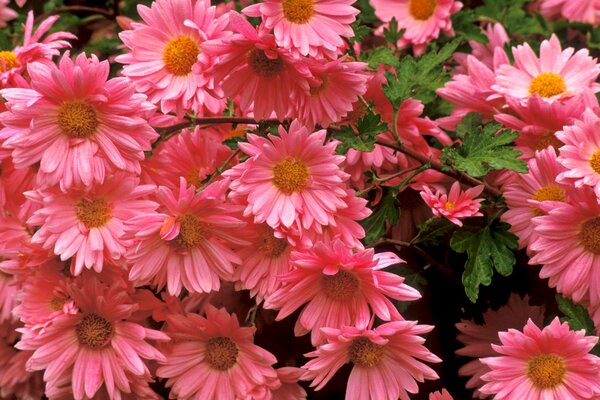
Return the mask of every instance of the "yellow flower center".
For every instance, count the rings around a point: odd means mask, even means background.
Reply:
[[[436,0],[410,0],[409,7],[409,13],[414,19],[423,21],[429,19],[434,13],[437,4]]]
[[[229,337],[214,337],[207,342],[205,352],[205,362],[211,367],[219,371],[224,371],[228,370],[236,364],[239,354],[239,350],[236,344]]]
[[[112,323],[103,317],[94,313],[90,313],[84,317],[76,326],[75,329],[77,338],[80,344],[94,350],[100,349],[109,343],[113,335],[114,331]]]
[[[308,22],[312,16],[314,12],[314,5],[313,0],[283,0],[282,2],[283,14],[286,20],[292,23],[297,24],[304,24]]]
[[[361,367],[374,368],[383,360],[385,347],[372,342],[372,341],[365,337],[359,337],[361,338],[354,339],[348,348],[348,355],[351,362]]]
[[[78,219],[88,228],[95,228],[103,226],[110,220],[110,216],[111,208],[109,204],[107,204],[106,200],[102,198],[97,198],[92,200],[82,199],[76,204],[76,214]]]
[[[192,170],[186,175],[186,180],[188,185],[192,185],[197,188],[199,188],[202,182],[201,182],[199,174],[199,170],[200,169],[196,168]]]
[[[278,74],[284,67],[283,61],[279,56],[275,59],[268,58],[263,50],[255,49],[250,51],[248,55],[248,61],[250,66],[257,75],[261,77],[268,78]]]
[[[0,72],[6,72],[14,68],[19,64],[17,58],[17,57],[13,52],[9,51],[0,51]]]
[[[565,363],[563,358],[552,354],[543,354],[529,359],[527,366],[527,377],[530,379],[534,386],[540,389],[551,389],[561,384],[566,373]]]
[[[447,211],[449,211],[455,208],[455,206],[456,206],[454,202],[446,202],[445,206],[444,204],[444,209]]]
[[[598,149],[594,151],[590,160],[590,165],[594,171],[598,174],[600,174],[600,149]]]
[[[322,81],[320,85],[316,87],[311,87],[310,90],[310,94],[314,96],[315,95],[317,95],[321,93],[325,90],[329,83],[330,78],[326,76],[322,78]]]
[[[554,185],[548,185],[542,187],[535,192],[531,199],[542,202],[543,201],[564,201],[565,197],[565,192],[561,187]],[[531,208],[534,214],[538,216],[545,214],[535,207],[532,206]]]
[[[53,296],[50,301],[49,306],[49,308],[53,311],[58,311],[62,309],[67,300],[66,298],[56,297],[58,296]]]
[[[206,233],[206,229],[205,224],[200,221],[194,214],[186,214],[178,218],[180,225],[180,232],[174,241],[179,247],[186,248],[191,248],[196,247],[201,244],[205,237]]]
[[[535,93],[544,98],[548,98],[563,93],[566,89],[566,85],[564,80],[561,75],[556,73],[550,72],[545,72],[539,74],[531,81],[529,89],[530,95],[533,95]]]
[[[594,254],[600,254],[600,217],[596,217],[584,222],[581,226],[580,231],[578,237],[581,243],[585,250]]]
[[[534,149],[540,151],[545,149],[549,146],[553,146],[554,149],[557,150],[565,144],[557,138],[554,133],[550,132],[550,133],[540,136],[533,145]]]
[[[58,124],[63,134],[64,134],[72,138],[77,138],[84,139],[89,138],[95,135],[99,124],[97,112],[93,106],[85,101],[81,100],[70,100],[62,103],[58,112]]]
[[[197,57],[200,52],[200,49],[196,41],[186,35],[169,40],[163,51],[163,60],[168,71],[174,75],[181,76],[189,74],[192,70],[192,66],[197,62]]]
[[[322,275],[322,287],[325,294],[330,298],[334,300],[346,300],[352,298],[359,290],[360,282],[355,273],[342,269],[341,269],[334,275]]]
[[[274,236],[274,230],[265,224],[261,231],[259,241],[259,250],[265,255],[272,258],[276,258],[280,256],[284,253],[288,246],[287,240],[278,238]]]
[[[289,195],[289,194],[303,190],[306,186],[309,176],[309,171],[307,166],[300,160],[288,158],[280,162],[273,167],[273,184],[282,192]]]

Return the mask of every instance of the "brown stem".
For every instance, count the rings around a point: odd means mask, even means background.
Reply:
[[[261,122],[272,123],[279,123],[280,121],[276,119],[267,119],[258,121],[252,118],[241,117],[227,116],[222,117],[210,117],[196,118],[187,122],[181,123],[168,127],[162,129],[163,134],[169,134],[191,126],[191,125],[216,124],[244,124],[257,125]]]

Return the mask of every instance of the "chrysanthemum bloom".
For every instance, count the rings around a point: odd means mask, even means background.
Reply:
[[[295,333],[298,337],[311,331],[311,339],[314,346],[321,343],[324,338],[320,328],[324,327],[339,328],[343,326],[354,326],[365,328],[368,324],[371,317],[370,310],[381,319],[387,321],[402,318],[394,305],[388,298],[403,301],[412,301],[420,298],[419,292],[403,283],[405,278],[392,273],[379,270],[403,261],[393,253],[387,252],[375,254],[373,248],[354,252],[339,240],[329,244],[319,243],[311,249],[292,252],[291,261],[295,268],[279,278],[283,282],[283,286],[265,300],[264,308],[279,309],[277,320],[285,318],[299,308],[303,307],[295,326]]]
[[[162,186],[157,190],[157,198],[162,207],[158,211],[142,214],[129,220],[127,226],[128,233],[139,242],[128,250],[126,257],[131,266],[129,280],[144,284],[151,282],[161,290],[166,284],[170,294],[178,296],[184,286],[189,292],[209,292],[220,288],[220,278],[231,280],[234,270],[233,264],[239,264],[241,260],[231,249],[232,245],[247,245],[246,241],[240,237],[239,230],[246,224],[237,217],[242,208],[225,202],[225,195],[229,182],[224,180],[212,184],[197,193],[194,186],[188,186],[185,178],[181,178],[179,189],[175,190]]]
[[[398,28],[406,30],[398,42],[398,47],[404,47],[412,43],[414,53],[418,55],[422,54],[429,42],[438,38],[441,31],[450,36],[455,35],[452,26],[451,15],[459,11],[463,6],[461,2],[452,0],[371,0],[371,4],[375,10],[375,15],[387,25],[394,17],[398,23]]]
[[[201,51],[201,46],[204,41],[214,39],[219,40],[231,34],[226,29],[229,20],[227,15],[216,17],[216,6],[210,6],[210,0],[158,0],[153,2],[150,8],[138,4],[138,11],[144,23],[132,23],[132,29],[123,31],[119,35],[130,52],[117,57],[116,61],[125,64],[122,73],[134,82],[137,90],[147,95],[151,102],[159,104],[163,113],[176,112],[179,116],[190,110],[202,116],[206,111],[213,114],[218,114],[226,107],[225,101],[221,99],[222,95],[211,74],[207,72],[215,62],[215,58]]]
[[[535,325],[543,325],[544,315],[544,306],[530,306],[528,296],[522,298],[516,294],[511,294],[507,304],[496,310],[489,310],[483,313],[483,325],[478,325],[474,321],[462,320],[455,325],[459,333],[456,339],[465,346],[457,350],[455,354],[473,358],[458,370],[460,376],[470,377],[465,388],[474,389],[473,397],[483,399],[489,397],[478,390],[485,382],[481,380],[481,376],[489,371],[488,367],[480,362],[480,358],[499,355],[492,349],[492,344],[500,344],[498,333],[512,328],[521,329],[531,319]]]
[[[156,185],[138,185],[140,179],[130,174],[115,174],[102,184],[95,185],[89,189],[77,190],[73,188],[65,193],[58,190],[50,190],[39,193],[44,205],[27,222],[34,226],[40,226],[32,238],[32,243],[41,243],[45,249],[52,249],[63,261],[71,259],[71,272],[78,276],[84,268],[92,268],[98,272],[102,270],[105,260],[116,262],[125,254],[127,242],[123,240],[125,221],[137,215],[152,213],[159,205],[144,198],[156,191]]]
[[[308,78],[312,75],[302,59],[295,59],[289,51],[277,47],[273,36],[262,31],[257,32],[255,28],[239,14],[230,12],[231,26],[238,32],[231,37],[220,40],[211,40],[202,44],[202,51],[213,56],[219,57],[219,61],[211,70],[215,80],[221,83],[225,96],[235,97],[244,113],[253,111],[254,117],[258,119],[270,118],[273,113],[281,120],[290,114],[290,110],[296,110],[299,94],[309,92]]]
[[[94,55],[89,59],[82,53],[73,61],[67,52],[60,60],[59,66],[36,63],[29,64],[27,68],[31,79],[31,88],[3,89],[0,93],[7,101],[6,105],[9,111],[0,114],[0,119],[5,126],[0,132],[0,138],[6,138],[3,147],[11,149],[16,168],[23,168],[39,162],[38,185],[51,186],[60,183],[61,189],[65,190],[75,185],[90,185],[103,182],[108,172],[119,170],[140,174],[140,160],[144,159],[144,151],[151,150],[151,143],[158,136],[144,118],[153,108],[144,95],[136,94],[127,78],[115,78],[107,80],[110,66],[107,61],[100,62]]]
[[[571,22],[577,22],[588,23],[597,26],[600,21],[600,2],[597,0],[541,0],[538,7],[540,12],[545,18],[552,19],[561,16],[567,19]]]
[[[542,330],[531,320],[527,322],[522,332],[514,329],[498,333],[502,345],[491,345],[500,356],[483,358],[480,360],[491,369],[482,378],[487,382],[481,389],[482,393],[493,395],[496,400],[531,399],[562,400],[567,399],[595,399],[600,393],[600,358],[589,353],[599,339],[594,336],[585,336],[585,330],[575,331],[570,330],[568,323],[561,323],[558,317]]]
[[[9,322],[17,320],[17,316],[13,315],[13,310],[16,305],[16,296],[20,289],[19,283],[15,276],[0,271],[0,324],[5,324]]]
[[[537,216],[546,214],[537,206],[539,202],[552,201],[559,202],[566,201],[569,187],[556,182],[556,176],[566,169],[558,162],[554,148],[549,148],[535,153],[535,157],[528,161],[528,174],[516,174],[503,186],[502,190],[509,210],[502,214],[502,220],[511,225],[510,231],[519,237],[519,248],[525,248],[536,236],[531,219]]]
[[[453,183],[448,194],[442,191],[437,190],[434,195],[428,186],[424,186],[420,194],[424,201],[431,209],[434,215],[440,218],[444,217],[453,223],[459,226],[463,225],[460,218],[484,215],[479,212],[480,205],[483,199],[474,199],[479,196],[483,190],[483,185],[470,188],[465,191],[461,191],[460,183],[457,181]]]
[[[453,400],[453,398],[450,394],[446,389],[442,389],[442,391],[438,391],[436,392],[430,393],[429,398],[429,400]]]
[[[368,64],[360,62],[345,62],[344,57],[331,61],[314,61],[309,64],[311,71],[315,78],[311,83],[310,92],[304,92],[299,98],[300,106],[298,112],[298,119],[309,128],[318,125],[326,127],[334,122],[338,122],[353,110],[353,103],[357,101],[359,96],[364,95],[366,91],[366,85],[371,76],[365,70]],[[306,1],[304,0],[292,0],[296,1]]]
[[[175,341],[165,347],[166,360],[162,361],[156,373],[159,377],[168,378],[166,386],[171,388],[171,394],[179,399],[232,399],[243,398],[257,386],[265,385],[268,380],[277,379],[277,374],[272,366],[277,360],[272,354],[260,347],[253,344],[254,327],[241,327],[235,314],[231,315],[224,309],[217,309],[209,305],[206,309],[206,318],[192,312],[184,316],[175,315],[169,318],[167,331]]]
[[[289,228],[295,221],[308,230],[315,222],[322,225],[327,225],[331,217],[338,209],[348,207],[343,200],[346,195],[344,182],[349,178],[339,167],[345,157],[335,154],[336,143],[331,142],[324,144],[326,131],[322,130],[312,133],[295,119],[291,124],[288,133],[281,125],[278,130],[280,137],[268,134],[268,139],[252,134],[247,135],[248,143],[240,143],[239,148],[251,158],[236,167],[236,171],[229,173],[236,177],[242,170],[241,176],[231,182],[231,189],[235,195],[247,196],[247,205],[244,215],[254,215],[255,224],[265,222],[274,229],[282,225]]]
[[[536,235],[529,247],[535,254],[529,261],[530,265],[542,264],[539,276],[544,279],[549,278],[549,287],[556,287],[558,292],[572,297],[577,303],[589,295],[592,304],[600,303],[600,271],[597,267],[600,263],[600,206],[597,201],[597,197],[591,189],[583,188],[569,192],[569,203],[553,202],[548,208],[544,208],[543,202],[539,206],[548,214],[532,219]]]
[[[501,49],[503,52],[504,45],[510,41],[505,29],[500,23],[488,23],[484,31],[483,32],[488,39],[488,43],[480,43],[474,40],[469,40],[468,42],[472,50],[470,54],[490,69],[494,69],[494,54],[497,48]],[[460,64],[455,69],[456,73],[462,74],[466,73],[467,68],[466,63],[466,59],[470,53],[462,53],[458,52],[454,54],[454,59]]]
[[[17,17],[18,13],[10,8],[6,7],[10,0],[0,0],[0,28],[2,28],[6,27],[6,23],[11,20]]]
[[[34,167],[16,169],[10,158],[0,161],[0,208],[6,216],[13,217],[20,221],[26,221],[39,206],[25,197],[23,193],[33,189],[35,185],[36,172]]]
[[[355,35],[351,27],[359,10],[352,6],[353,0],[266,0],[261,3],[254,4],[245,8],[242,12],[248,16],[261,17],[265,28],[273,31],[277,45],[285,49],[294,50],[305,56],[309,55],[313,57],[322,58],[326,55],[330,58],[335,58],[337,50],[345,45],[343,37],[349,38]]]
[[[0,360],[4,360],[0,368],[0,397],[9,399],[13,398],[21,400],[38,400],[43,398],[44,392],[43,374],[39,371],[26,371],[26,363],[32,354],[32,351],[19,351],[4,343],[0,338]]]
[[[281,400],[305,400],[307,395],[306,391],[298,383],[304,373],[303,369],[290,367],[283,367],[276,370],[278,378],[282,386],[270,392],[274,399]]]
[[[593,188],[597,196],[600,196],[600,141],[597,140],[597,133],[600,128],[600,118],[593,109],[587,109],[583,114],[581,119],[575,121],[573,125],[566,126],[560,131],[556,133],[557,138],[562,141],[565,145],[560,148],[560,153],[558,160],[566,169],[559,174],[558,181],[565,183],[571,183],[578,188],[585,186],[589,186]]]
[[[33,354],[27,363],[27,368],[31,370],[45,370],[44,377],[48,387],[58,386],[65,371],[71,370],[71,382],[74,399],[92,398],[103,384],[111,398],[119,398],[120,392],[130,393],[131,389],[126,373],[140,378],[150,373],[143,359],[165,361],[164,356],[146,341],[149,340],[168,341],[169,337],[164,333],[146,328],[127,320],[136,309],[137,305],[132,303],[126,291],[116,283],[109,287],[102,285],[93,277],[87,275],[80,287],[71,286],[69,293],[80,311],[77,315],[65,314],[54,319],[52,324],[46,328],[43,334],[37,336],[25,335],[16,347],[23,350],[33,350]]]
[[[552,102],[569,98],[590,89],[597,93],[600,88],[595,82],[600,72],[600,66],[595,58],[590,57],[588,49],[582,49],[574,53],[576,49],[570,48],[561,51],[561,44],[556,36],[552,35],[551,40],[544,40],[541,45],[539,58],[534,52],[527,42],[512,49],[515,65],[506,64],[499,67],[496,72],[496,84],[492,87],[506,97],[514,97],[524,102],[532,96],[536,94],[548,102]]]
[[[306,354],[307,357],[316,357],[303,366],[307,371],[303,379],[314,379],[310,386],[319,391],[345,363],[352,362],[353,366],[346,389],[346,400],[409,400],[408,393],[414,394],[419,392],[417,382],[422,382],[426,379],[438,379],[438,374],[419,360],[436,363],[442,361],[422,344],[426,341],[420,335],[431,331],[434,326],[419,325],[414,321],[396,321],[383,324],[375,328],[360,329],[353,327],[344,327],[340,329],[322,328],[328,342],[320,346],[313,352]]]
[[[23,44],[15,47],[12,51],[8,50],[0,51],[0,87],[10,87],[19,86],[17,81],[14,79],[14,75],[24,73],[28,64],[33,62],[52,63],[52,57],[60,54],[60,49],[66,48],[70,47],[70,43],[65,39],[76,39],[76,36],[68,32],[55,32],[47,36],[42,41],[42,38],[59,18],[59,16],[52,16],[46,19],[40,24],[35,32],[33,30],[34,26],[34,16],[32,11],[29,11],[26,22],[23,28]]]

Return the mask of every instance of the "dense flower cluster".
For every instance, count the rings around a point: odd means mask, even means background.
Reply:
[[[149,6],[137,5],[138,20],[117,16],[121,54],[107,59],[79,51],[76,35],[53,28],[59,16],[36,20],[31,10],[24,19],[22,44],[0,52],[0,393],[2,399],[145,399],[302,400],[341,379],[346,400],[406,400],[417,394],[436,400],[452,400],[452,394],[440,385],[424,392],[421,384],[439,379],[442,349],[430,350],[424,343],[436,326],[417,321],[408,306],[422,297],[419,279],[409,279],[411,265],[424,258],[423,275],[432,266],[453,278],[456,252],[483,253],[466,263],[489,286],[486,267],[507,276],[511,272],[500,268],[518,247],[551,289],[588,312],[600,332],[600,108],[598,101],[600,65],[587,49],[564,48],[556,34],[543,41],[536,52],[529,43],[515,44],[500,22],[480,26],[487,43],[466,42],[431,83],[443,107],[411,92],[394,103],[394,79],[406,80],[399,59],[409,59],[407,70],[439,56],[424,55],[432,42],[454,36],[453,23],[465,5],[455,0],[371,0],[366,6],[349,0],[266,0],[252,4],[211,4],[210,0],[154,0]],[[475,397],[514,400],[600,399],[600,358],[594,348],[599,338],[528,303],[530,298],[512,294],[501,308],[487,310],[478,322],[456,316],[458,355],[471,358],[458,371]],[[512,164],[466,158],[462,170],[448,156],[469,141],[464,127],[472,112],[494,127],[491,141],[511,129],[521,133],[510,147],[519,151]],[[599,25],[600,1],[540,0],[530,6],[546,18]],[[270,338],[307,344],[305,354],[282,355],[258,334],[289,320],[292,327]],[[481,237],[453,236],[450,245],[455,254],[435,255],[435,242],[450,232],[468,234],[484,223]],[[372,44],[355,37],[363,6],[373,10]],[[19,15],[0,0],[0,28]],[[507,227],[500,239],[494,226]],[[514,164],[523,166],[520,173],[508,169]]]

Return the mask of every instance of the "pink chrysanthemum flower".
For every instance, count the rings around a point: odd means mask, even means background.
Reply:
[[[453,223],[459,226],[463,225],[460,218],[484,215],[479,212],[480,205],[483,199],[475,199],[483,190],[483,185],[467,189],[463,192],[458,181],[455,181],[447,195],[444,191],[437,191],[434,195],[428,186],[424,186],[420,194],[424,201],[431,209],[434,215],[440,218],[444,217]]]
[[[450,36],[455,35],[452,26],[451,15],[459,11],[463,6],[461,2],[452,0],[371,0],[371,4],[375,10],[375,15],[387,25],[394,17],[398,24],[398,28],[406,30],[398,42],[398,47],[404,47],[412,44],[414,53],[418,55],[422,54],[429,42],[438,38],[441,31]]]
[[[482,393],[493,395],[495,400],[530,399],[563,400],[568,399],[595,399],[600,393],[600,358],[589,353],[599,339],[594,336],[585,336],[585,330],[575,331],[570,330],[568,323],[561,323],[557,316],[551,323],[542,330],[531,320],[527,322],[522,332],[514,329],[498,333],[502,345],[491,345],[500,356],[480,359],[491,370],[481,377],[487,382],[481,389]]]
[[[44,397],[44,389],[43,374],[39,371],[27,371],[26,366],[27,361],[32,355],[32,351],[19,351],[4,343],[0,338],[0,360],[4,360],[0,368],[0,396],[7,399],[30,400],[38,400]]]
[[[256,119],[270,118],[273,113],[281,120],[290,114],[290,110],[295,110],[299,95],[309,92],[308,78],[312,75],[302,59],[295,59],[289,51],[277,47],[273,36],[262,31],[257,32],[255,28],[239,14],[230,12],[231,26],[238,32],[231,37],[220,40],[213,40],[203,43],[202,50],[207,54],[219,57],[219,62],[215,64],[212,71],[215,81],[221,82],[224,94],[238,101],[241,109],[245,113],[252,111]]]
[[[70,47],[70,43],[65,39],[76,39],[76,36],[67,32],[55,32],[50,34],[42,40],[42,38],[59,18],[58,16],[52,16],[46,19],[40,24],[35,32],[33,31],[34,25],[34,16],[32,10],[27,14],[27,18],[24,28],[24,33],[23,44],[14,48],[12,51],[8,50],[0,51],[0,87],[12,87],[19,86],[19,82],[15,79],[14,75],[19,75],[25,71],[28,64],[34,62],[39,62],[51,64],[52,57],[60,54],[60,49],[66,48]]]
[[[446,389],[442,389],[441,391],[434,392],[429,394],[429,400],[453,400],[453,398],[450,394]]]
[[[481,380],[481,376],[489,371],[488,367],[478,359],[498,355],[492,348],[492,344],[500,345],[498,333],[512,328],[521,329],[530,319],[537,325],[543,324],[544,316],[544,306],[530,306],[528,296],[522,298],[516,294],[511,294],[507,304],[496,310],[489,310],[483,313],[483,325],[478,325],[474,321],[462,320],[455,325],[459,333],[456,339],[465,346],[457,350],[455,354],[473,358],[458,370],[460,376],[469,377],[465,388],[474,389],[473,398],[487,399],[487,394],[483,394],[478,390],[485,382]]]
[[[143,5],[138,5],[138,11],[144,23],[132,23],[132,29],[121,32],[119,35],[130,52],[117,57],[116,61],[125,64],[122,73],[134,82],[137,90],[146,94],[151,102],[159,104],[163,113],[175,112],[180,116],[189,111],[202,115],[206,112],[220,114],[226,105],[212,75],[207,72],[215,63],[215,58],[201,51],[201,44],[208,40],[220,40],[231,34],[226,30],[229,20],[227,15],[216,17],[216,6],[210,6],[210,0],[156,0],[149,8]]]
[[[38,184],[48,186],[59,183],[63,191],[74,185],[90,185],[103,182],[108,172],[119,170],[140,174],[140,161],[144,159],[144,151],[151,150],[151,144],[158,136],[144,118],[154,107],[145,100],[145,95],[135,94],[127,78],[108,79],[109,65],[107,61],[100,62],[94,55],[89,59],[82,53],[73,62],[67,52],[60,60],[59,66],[36,63],[29,64],[27,68],[31,79],[31,88],[3,89],[0,93],[7,101],[6,105],[9,111],[0,114],[0,120],[5,126],[0,132],[0,138],[5,138],[4,147],[11,149],[16,168],[23,168],[39,162]]]
[[[169,337],[161,332],[145,328],[137,323],[129,322],[128,319],[136,309],[137,305],[132,303],[123,287],[115,283],[110,287],[105,287],[93,277],[87,276],[80,287],[71,286],[69,292],[80,312],[74,315],[66,314],[56,318],[43,334],[37,336],[25,335],[16,347],[23,350],[32,350],[33,354],[27,363],[28,370],[45,370],[44,379],[47,383],[47,388],[59,386],[66,371],[70,371],[70,381],[74,399],[92,398],[99,389],[104,385],[111,399],[119,398],[120,392],[131,393],[131,387],[126,373],[136,377],[142,377],[150,373],[143,359],[164,361],[165,357],[147,342],[147,340],[168,341]]]
[[[257,386],[263,386],[270,380],[278,378],[272,366],[277,360],[272,354],[252,342],[256,327],[241,327],[235,314],[231,315],[224,309],[217,309],[209,305],[206,309],[206,318],[192,312],[184,316],[173,316],[168,319],[168,332],[175,341],[165,347],[166,358],[156,372],[159,377],[168,378],[167,387],[171,387],[171,394],[179,399],[242,399]]]
[[[303,366],[307,371],[303,378],[313,380],[310,386],[319,391],[345,363],[352,362],[353,367],[348,380],[345,399],[350,400],[409,400],[408,393],[414,394],[419,392],[417,382],[422,382],[426,379],[438,379],[438,374],[419,360],[436,363],[442,361],[422,344],[426,341],[420,335],[431,331],[434,326],[419,325],[414,321],[396,321],[383,324],[373,329],[367,328],[344,327],[340,329],[322,328],[328,342],[320,346],[313,352],[306,354],[307,357],[316,357]]]
[[[110,178],[105,183],[83,190],[70,189],[66,194],[56,189],[41,192],[37,195],[43,202],[43,206],[27,222],[34,226],[40,226],[32,238],[32,242],[42,244],[45,249],[52,249],[63,261],[71,259],[71,272],[75,275],[79,275],[84,267],[101,272],[105,261],[116,262],[124,255],[128,242],[122,239],[125,231],[124,222],[137,215],[152,213],[159,205],[143,198],[157,191],[154,185],[138,185],[139,179],[132,175],[118,174]]]
[[[314,346],[321,343],[324,338],[319,328],[326,327],[339,328],[346,325],[366,328],[371,317],[370,310],[382,320],[401,319],[399,312],[388,298],[403,301],[412,301],[420,298],[419,292],[403,283],[405,278],[392,273],[379,270],[404,261],[397,256],[389,252],[375,254],[373,249],[363,250],[355,253],[339,240],[329,244],[321,243],[317,244],[311,249],[292,252],[291,261],[295,268],[279,278],[283,282],[283,286],[265,300],[265,308],[280,309],[277,320],[285,318],[299,308],[303,307],[295,326],[295,333],[298,337],[311,331],[311,339]]]
[[[503,187],[503,193],[509,210],[502,214],[502,220],[511,225],[510,231],[519,237],[519,248],[524,248],[537,236],[534,230],[534,226],[531,222],[532,218],[546,214],[539,206],[540,202],[550,201],[559,202],[566,201],[569,187],[556,182],[556,178],[565,168],[558,163],[555,149],[551,147],[536,153],[534,157],[528,161],[528,174],[515,174]]]
[[[597,133],[600,128],[600,118],[593,109],[587,109],[583,114],[581,119],[575,121],[573,125],[569,126],[565,126],[562,130],[556,133],[557,138],[562,141],[565,145],[560,148],[560,154],[557,160],[566,168],[558,176],[558,181],[565,183],[573,183],[575,187],[579,188],[585,186],[589,186],[593,188],[596,193],[600,198],[600,142],[597,138]]]
[[[239,230],[246,224],[238,218],[241,207],[225,203],[225,195],[229,182],[224,180],[210,185],[197,193],[195,186],[188,186],[185,178],[181,178],[178,191],[162,186],[158,188],[157,197],[161,207],[158,211],[142,214],[129,220],[127,224],[128,234],[139,242],[127,252],[126,258],[131,265],[129,280],[144,284],[151,282],[161,290],[166,284],[170,294],[178,296],[183,287],[192,292],[209,292],[220,288],[220,279],[232,280],[234,269],[233,264],[238,264],[242,261],[231,249],[232,245],[245,245],[249,243],[239,236]]]
[[[514,97],[524,102],[532,96],[536,94],[548,102],[563,100],[582,93],[587,90],[600,91],[600,86],[595,82],[600,72],[600,66],[595,58],[590,57],[588,49],[582,49],[576,52],[574,48],[561,49],[561,44],[556,36],[552,35],[551,39],[542,41],[540,49],[540,54],[538,58],[527,42],[512,49],[515,65],[506,64],[499,67],[496,72],[496,84],[492,87],[506,97]]]
[[[539,274],[542,279],[549,278],[549,287],[556,287],[558,292],[571,297],[577,302],[589,296],[592,304],[600,303],[600,271],[597,267],[600,263],[600,206],[593,191],[585,188],[569,192],[569,203],[553,202],[545,209],[543,203],[539,205],[547,214],[533,219],[536,236],[529,247],[535,254],[529,261],[530,265],[543,264]]]
[[[265,28],[273,31],[277,45],[285,49],[296,51],[305,56],[309,55],[313,57],[322,58],[325,54],[330,58],[335,58],[338,49],[344,46],[343,36],[347,38],[355,36],[351,26],[360,10],[352,7],[353,0],[267,0],[247,7],[242,11],[246,15],[254,17],[261,17]]]
[[[0,28],[3,28],[7,26],[7,21],[9,21],[17,17],[18,13],[10,8],[7,7],[9,0],[0,0]]]
[[[278,130],[280,137],[268,134],[268,139],[252,134],[247,135],[248,143],[239,143],[240,150],[252,157],[231,171],[232,176],[238,175],[240,170],[242,175],[232,181],[231,188],[234,194],[247,196],[247,205],[244,215],[254,215],[255,223],[265,222],[275,230],[281,225],[287,228],[296,222],[308,230],[315,222],[322,225],[327,225],[335,211],[348,206],[343,199],[346,195],[344,182],[349,178],[339,167],[345,157],[335,154],[335,142],[325,143],[326,131],[322,130],[312,133],[295,120],[291,123],[288,133],[281,125]]]
[[[16,296],[20,290],[20,286],[18,281],[14,275],[8,274],[0,271],[0,325],[17,320],[17,316],[13,315],[13,310],[16,305]]]
[[[488,43],[480,43],[474,40],[467,41],[472,49],[471,54],[458,52],[454,54],[454,59],[460,64],[455,69],[455,73],[463,74],[467,72],[466,58],[470,55],[474,57],[489,68],[494,69],[494,54],[498,48],[503,52],[504,47],[510,40],[502,24],[498,23],[488,23],[484,31],[483,32],[488,39]]]
[[[540,12],[545,18],[552,19],[562,16],[572,22],[577,22],[588,23],[597,26],[600,21],[600,2],[596,0],[540,0],[538,8]]]

